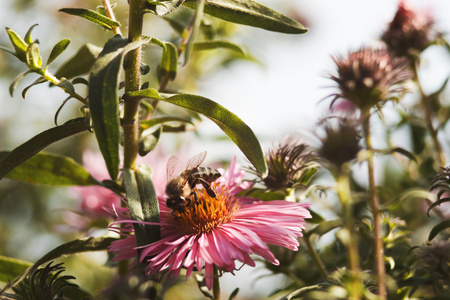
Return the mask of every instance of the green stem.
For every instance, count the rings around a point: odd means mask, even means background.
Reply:
[[[139,127],[138,116],[139,100],[132,99],[125,102],[124,107],[124,113],[122,123],[124,138],[124,168],[134,169],[139,147],[138,142]],[[128,53],[125,59],[125,93],[140,90],[140,69],[141,47],[138,48]],[[142,36],[143,20],[143,0],[129,0],[129,24],[128,39],[132,42],[141,40]]]
[[[352,286],[349,292],[349,299],[356,300],[361,299],[361,291],[359,282],[360,264],[358,249],[357,237],[355,236],[353,228],[354,226],[354,220],[353,216],[352,207],[353,202],[351,197],[350,188],[350,180],[347,172],[343,172],[342,167],[336,177],[337,185],[336,190],[342,205],[345,226],[348,232],[348,243],[347,245],[349,253],[349,260],[352,279]]]
[[[373,217],[375,262],[378,280],[378,291],[380,300],[386,299],[385,272],[383,239],[381,229],[379,206],[379,201],[376,195],[376,191],[374,173],[373,154],[373,150],[371,142],[370,123],[370,112],[363,113],[363,127],[366,145],[366,149],[370,154],[367,160],[368,164],[369,190],[369,200]]]
[[[417,64],[413,64],[414,74],[414,78],[416,82],[418,88],[420,92],[420,98],[421,96],[420,102],[422,109],[424,113],[425,120],[425,124],[430,135],[435,149],[434,153],[435,153],[437,161],[440,167],[445,165],[445,157],[443,152],[442,147],[438,139],[438,130],[434,128],[432,121],[432,112],[430,106],[429,99],[424,93],[419,80]]]
[[[87,105],[87,100],[77,93],[74,93],[69,90],[68,90],[63,87],[62,87],[58,85],[62,82],[52,74],[47,71],[48,70],[43,70],[42,73],[40,73],[44,78],[52,83],[56,86],[58,86],[62,89],[72,97],[78,100],[84,104]]]
[[[114,21],[116,21],[116,19],[111,6],[109,0],[102,0],[103,5],[106,13],[108,17]],[[113,29],[114,34],[118,34],[122,35],[119,27],[117,26],[116,25]]]
[[[213,299],[215,300],[219,300],[221,299],[220,288],[219,278],[219,274],[218,270],[216,266],[214,266],[214,273],[213,290]]]
[[[309,236],[304,236],[304,238],[303,239],[308,249],[310,256],[315,263],[318,267],[321,274],[324,279],[328,278],[328,274],[323,263],[318,254],[314,248],[309,238]]]

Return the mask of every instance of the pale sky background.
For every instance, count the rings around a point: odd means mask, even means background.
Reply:
[[[329,102],[317,103],[334,90],[329,88],[323,88],[333,83],[325,75],[335,71],[330,55],[343,54],[365,45],[376,45],[376,39],[392,19],[397,7],[397,0],[344,0],[340,1],[324,0],[287,0],[271,1],[265,0],[261,2],[286,14],[295,11],[308,21],[309,33],[302,35],[286,35],[245,27],[240,38],[245,47],[265,64],[265,69],[253,63],[235,64],[200,83],[200,94],[218,102],[243,119],[261,139],[264,148],[275,142],[280,141],[288,134],[304,133],[313,129],[319,118],[324,115]],[[8,116],[17,115],[16,126],[10,128],[11,136],[15,136],[20,144],[40,131],[53,125],[53,115],[60,103],[57,99],[65,99],[65,94],[54,89],[49,90],[45,84],[31,90],[26,102],[20,98],[20,85],[13,100],[8,93],[9,82],[0,81],[0,124]],[[14,0],[0,0],[0,29],[8,26],[23,35],[32,24],[39,23],[34,32],[34,36],[56,43],[63,35],[50,37],[46,34],[55,24],[53,19],[44,14],[36,15],[32,10],[24,16],[13,16],[7,8]],[[424,84],[425,91],[432,91],[438,88],[450,73],[450,55],[442,49],[431,48],[425,53],[422,74],[427,80]],[[274,277],[258,280],[253,287],[249,282],[257,277],[254,269],[245,268],[232,276],[225,276],[221,283],[232,289],[237,285],[241,288],[240,296],[253,295],[257,292],[266,295],[273,289]],[[418,10],[431,9],[435,16],[437,28],[444,32],[450,32],[450,0],[410,0]],[[238,149],[229,142],[210,142],[197,146],[200,151],[206,148],[212,158],[227,155],[238,155],[239,160],[244,161]],[[71,1],[63,0],[40,0],[39,7],[57,10],[71,5]],[[221,133],[217,126],[206,120],[200,128],[200,133],[208,138]],[[0,44],[9,46],[5,30],[0,30]],[[46,123],[36,126],[25,126],[45,119]],[[4,60],[12,60],[12,57],[0,56]],[[4,146],[0,136],[0,149]],[[42,99],[48,95],[48,99]]]

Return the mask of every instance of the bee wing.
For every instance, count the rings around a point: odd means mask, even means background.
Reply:
[[[200,153],[188,160],[186,165],[186,169],[195,168],[196,168],[205,160],[207,153],[207,151],[204,151]]]
[[[173,155],[168,160],[166,169],[167,179],[169,179],[174,176],[178,174],[183,170],[185,165],[177,156]]]

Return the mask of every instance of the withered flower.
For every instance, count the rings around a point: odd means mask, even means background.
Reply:
[[[422,51],[432,44],[435,39],[441,34],[434,30],[433,31],[434,20],[430,13],[426,14],[420,11],[416,12],[411,4],[408,0],[401,0],[399,3],[398,8],[393,20],[382,34],[381,38],[386,44],[389,50],[397,56],[403,56],[407,57],[413,61],[419,56]]]
[[[401,57],[391,57],[387,50],[381,49],[361,48],[360,50],[349,53],[347,57],[340,56],[332,57],[337,66],[337,75],[332,75],[330,78],[336,82],[340,91],[331,95],[333,98],[331,107],[337,99],[345,99],[350,101],[358,107],[362,112],[367,113],[374,107],[379,108],[386,102],[390,100],[395,100],[399,96],[407,91],[405,84],[407,80],[413,78],[413,74],[409,67],[408,59]]]

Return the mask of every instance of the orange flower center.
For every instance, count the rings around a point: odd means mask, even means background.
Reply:
[[[185,211],[181,212],[175,211],[174,214],[177,217],[174,220],[179,228],[180,232],[183,232],[187,234],[193,234],[208,233],[222,224],[232,221],[236,212],[240,209],[240,205],[229,192],[228,188],[219,184],[213,183],[211,187],[216,194],[215,198],[208,195],[207,191],[204,189],[200,190],[194,189],[198,196],[198,201],[195,201],[193,196],[190,198],[191,202],[188,206]]]

